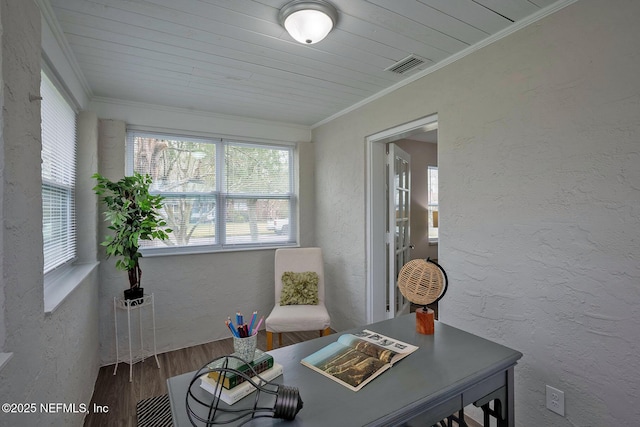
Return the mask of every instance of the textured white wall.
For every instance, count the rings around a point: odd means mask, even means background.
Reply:
[[[323,249],[325,265],[326,301],[331,318],[331,327],[338,331],[366,323],[365,200],[364,196],[365,186],[365,137],[392,126],[376,127],[376,120],[381,119],[380,115],[370,118],[358,110],[336,120],[313,130],[316,165],[316,244]],[[369,132],[362,133],[364,127],[368,126]]]
[[[30,102],[29,95],[39,95],[41,50],[40,29],[40,12],[32,1],[0,0],[2,75],[1,147],[3,166],[0,170],[2,181],[0,197],[2,201],[0,254],[2,267],[2,285],[5,303],[2,312],[6,333],[3,351],[15,353],[0,372],[0,402],[37,404],[55,402],[74,404],[89,403],[98,370],[97,277],[95,273],[86,278],[53,313],[45,315],[43,301],[43,277],[41,181],[40,102]],[[74,413],[45,414],[38,410],[36,414],[0,414],[0,425],[15,426],[79,426],[83,424],[84,414]]]
[[[94,112],[84,111],[78,114],[77,121],[77,155],[78,161],[76,173],[77,177],[76,188],[76,202],[77,216],[82,219],[77,222],[77,252],[79,262],[84,263],[95,262],[97,258],[98,248],[97,229],[98,225],[98,199],[92,190],[95,183],[89,177],[98,169],[98,157],[97,153],[98,141],[98,118]]]
[[[159,132],[184,133],[188,135],[204,134],[206,136],[213,134],[219,137],[243,138],[250,141],[283,141],[290,142],[309,141],[311,137],[309,127],[235,116],[229,116],[186,109],[111,99],[98,98],[92,100],[90,107],[100,118],[125,121],[128,125],[141,126],[148,130],[155,130]]]
[[[0,280],[0,352],[4,352],[4,345],[6,334],[5,320],[4,316],[5,310],[5,287],[4,280]],[[5,49],[4,46],[4,40],[0,38],[0,111],[3,111],[5,103],[4,97],[4,57],[3,53]],[[4,113],[0,121],[0,171],[4,171],[5,158],[4,151]],[[4,225],[0,229],[0,277],[4,277]],[[5,189],[4,178],[4,173],[2,173],[0,183],[0,212],[4,212],[4,193]],[[2,21],[0,15],[0,35],[2,32]],[[0,13],[3,11],[0,8]]]
[[[440,260],[450,277],[450,291],[440,304],[442,321],[515,348],[525,355],[516,368],[516,421],[520,426],[635,426],[640,416],[637,385],[640,381],[640,295],[639,291],[640,191],[640,58],[638,51],[640,2],[628,0],[601,1],[583,0],[380,99],[314,130],[317,167],[317,240],[329,255],[328,281],[342,286],[328,290],[328,305],[338,328],[364,323],[364,188],[364,140],[366,135],[437,112],[439,119],[440,224]],[[544,384],[550,384],[565,392],[566,418],[545,410]]]
[[[39,94],[40,72],[39,57],[40,25],[38,9],[32,4],[18,5],[13,2],[2,1],[0,5],[2,60],[2,153],[4,162],[2,170],[2,211],[1,215],[2,237],[2,279],[5,301],[3,315],[6,331],[4,351],[14,353],[13,357],[0,372],[0,401],[20,402],[35,394],[40,395],[33,380],[40,374],[46,359],[43,354],[45,337],[42,329],[44,316],[42,267],[43,263],[41,221],[40,180],[40,113],[39,103],[29,103],[29,93]],[[13,418],[0,412],[0,425]]]

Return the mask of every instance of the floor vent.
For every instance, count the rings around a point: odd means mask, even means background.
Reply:
[[[411,71],[418,69],[423,69],[422,65],[426,64],[427,60],[413,54],[395,63],[389,67],[385,68],[385,71],[390,71],[399,74],[406,74]]]

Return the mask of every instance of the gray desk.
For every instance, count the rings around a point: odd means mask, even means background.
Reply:
[[[337,339],[335,334],[271,351],[275,360],[283,365],[285,374],[276,381],[299,388],[304,407],[292,422],[261,418],[247,424],[253,426],[283,425],[288,426],[389,426],[393,425],[414,426],[429,426],[471,404],[488,407],[488,403],[495,400],[493,411],[498,413],[498,426],[515,426],[514,411],[514,367],[523,354],[519,352],[436,321],[435,335],[421,335],[415,332],[415,315],[411,314],[365,326],[371,330],[419,346],[417,351],[399,362],[358,392],[354,392],[300,364],[300,360]],[[194,372],[167,379],[173,419],[175,427],[191,426],[186,411],[185,399],[188,385]],[[201,398],[211,400],[211,396],[201,390],[197,381],[191,390]],[[254,398],[248,397],[233,405],[234,409],[242,405],[252,406]],[[344,332],[361,331],[363,327]]]

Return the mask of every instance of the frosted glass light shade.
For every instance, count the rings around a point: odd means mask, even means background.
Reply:
[[[333,23],[327,15],[319,11],[313,10],[302,10],[292,14],[285,20],[284,25],[289,34],[297,41],[304,44],[313,44],[318,42],[326,37],[333,27]]]
[[[280,12],[280,22],[292,37],[297,41],[304,44],[314,44],[324,39],[333,28],[337,19],[337,12],[334,7],[326,2],[317,0],[315,1],[293,1],[284,6]]]

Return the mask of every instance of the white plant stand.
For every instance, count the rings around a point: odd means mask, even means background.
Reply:
[[[116,375],[119,362],[124,362],[129,364],[129,381],[132,382],[132,369],[134,364],[140,361],[144,361],[146,357],[154,356],[158,369],[160,367],[157,355],[156,340],[155,310],[154,301],[154,293],[135,300],[125,300],[120,298],[114,297],[114,317],[116,350],[116,362],[113,375]],[[152,318],[153,342],[153,351],[145,350],[143,339],[143,333],[141,311],[146,307],[150,307]],[[118,327],[118,312],[126,312],[128,329],[127,333],[128,343],[128,360],[124,354],[122,359],[119,352]],[[131,313],[138,311],[138,317],[140,344],[139,350],[134,353],[132,344],[131,325]]]

